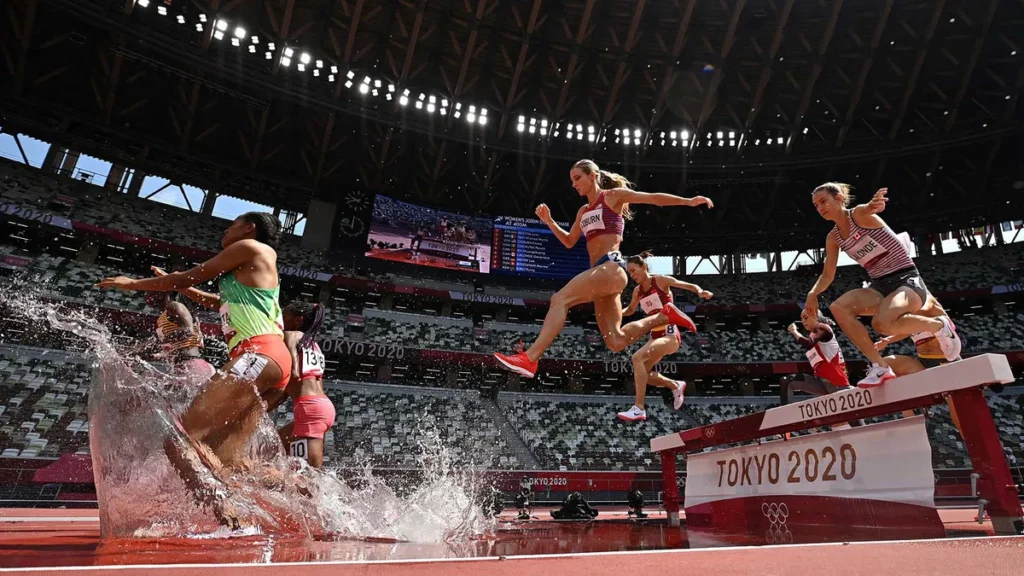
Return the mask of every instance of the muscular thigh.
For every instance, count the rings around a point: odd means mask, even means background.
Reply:
[[[909,287],[903,286],[893,292],[884,298],[879,305],[876,316],[883,320],[895,320],[905,314],[918,312],[924,304],[921,298],[914,290]]]
[[[607,263],[598,267],[589,269],[579,274],[567,283],[556,295],[562,299],[570,306],[574,306],[588,302],[596,302],[601,299],[613,295],[619,298],[628,281],[626,274],[618,265]]]
[[[875,290],[870,288],[862,288],[853,290],[847,292],[834,301],[832,305],[834,307],[838,306],[850,311],[859,316],[873,316],[877,311],[879,306],[882,302],[883,298],[881,294]]]
[[[680,344],[678,338],[674,335],[667,335],[652,340],[645,344],[638,353],[643,354],[644,364],[648,369],[652,368],[666,356],[674,353],[679,350]]]

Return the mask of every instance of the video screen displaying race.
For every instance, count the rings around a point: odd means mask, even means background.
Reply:
[[[441,268],[489,274],[491,263],[492,220],[486,218],[473,217],[416,205],[377,195],[374,206],[367,243],[366,257]]]

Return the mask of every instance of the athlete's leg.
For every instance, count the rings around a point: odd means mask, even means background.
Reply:
[[[659,373],[651,371],[648,375],[648,385],[662,388],[666,388],[674,390],[679,386],[679,383],[666,377]]]
[[[283,445],[286,450],[288,450],[291,438],[292,438],[294,425],[294,421],[281,427],[278,431]]]
[[[912,334],[920,332],[936,333],[944,327],[942,321],[916,314],[921,310],[925,303],[915,291],[909,287],[903,286],[887,296],[880,303],[872,321],[872,327],[878,332],[885,335],[895,335]]]
[[[648,342],[632,355],[632,362],[634,375],[636,407],[644,408],[649,372],[667,355],[678,351],[680,341],[673,335],[666,335]]]
[[[551,297],[549,308],[540,333],[535,341],[526,351],[527,357],[534,362],[538,361],[564,327],[567,315],[569,309],[580,304],[614,296],[616,302],[619,302],[619,319],[616,324],[621,321],[621,308],[620,295],[627,283],[627,275],[623,269],[613,263],[608,263],[582,272],[567,283],[564,287]]]
[[[883,299],[882,295],[870,288],[861,288],[847,292],[831,304],[829,308],[837,322],[847,336],[853,343],[871,363],[882,366],[886,365],[882,356],[875,348],[874,343],[866,328],[857,317],[862,315],[873,316]]]
[[[622,311],[620,293],[598,299],[594,299],[595,316],[599,329],[608,348],[613,352],[620,352],[646,334],[655,329],[666,324],[665,317],[658,315],[652,315],[638,321],[632,322],[624,326],[621,325],[622,317]]]
[[[885,359],[887,363],[897,376],[902,376],[923,371],[925,368],[921,362],[916,358],[908,356],[898,355],[893,356],[886,356]]]

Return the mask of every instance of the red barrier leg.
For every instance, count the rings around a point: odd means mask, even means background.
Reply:
[[[679,517],[680,503],[678,485],[676,475],[676,453],[673,451],[664,451],[659,454],[661,459],[662,471],[664,505],[668,516],[670,526],[680,526],[680,521]]]
[[[986,501],[985,508],[991,517],[996,534],[1021,534],[1024,529],[1023,512],[996,427],[982,389],[972,388],[953,392],[951,398],[957,414],[963,437],[975,471],[980,477],[978,481],[978,497]]]

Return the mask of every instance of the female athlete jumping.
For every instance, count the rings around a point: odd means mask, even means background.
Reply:
[[[553,220],[549,208],[541,203],[535,212],[565,247],[572,248],[584,235],[592,268],[579,274],[553,296],[539,336],[527,350],[511,356],[494,354],[501,365],[528,378],[534,377],[539,359],[564,327],[568,310],[578,305],[593,301],[597,323],[608,349],[618,353],[655,327],[671,323],[695,331],[696,327],[688,317],[672,305],[667,305],[660,314],[623,326],[621,295],[627,284],[626,264],[619,252],[625,221],[632,217],[628,204],[647,204],[657,206],[713,206],[711,200],[702,196],[687,198],[665,193],[647,193],[634,191],[630,182],[620,175],[601,170],[592,160],[580,160],[571,169],[570,178],[576,192],[589,202],[580,208],[569,231],[565,231]]]
[[[284,339],[292,358],[291,378],[286,390],[293,403],[294,421],[281,428],[279,432],[285,447],[293,457],[305,459],[311,466],[318,468],[322,467],[325,434],[334,425],[336,414],[334,405],[324,392],[322,381],[325,364],[324,356],[315,339],[322,326],[324,318],[324,306],[296,301],[285,308],[283,314],[285,332]]]
[[[199,327],[199,321],[184,304],[175,300],[175,292],[157,292],[147,296],[146,301],[152,306],[163,311],[157,319],[155,333],[161,352],[156,356],[170,363],[172,374],[194,377],[198,382],[202,382],[214,375],[215,369],[201,357],[200,350],[203,346],[203,337]]]
[[[848,209],[851,198],[849,184],[825,183],[815,189],[812,195],[814,206],[823,218],[835,224],[826,241],[826,258],[822,273],[808,294],[805,309],[814,317],[818,310],[818,295],[825,291],[833,282],[840,249],[864,268],[871,279],[870,287],[849,291],[831,304],[830,309],[843,331],[872,364],[859,386],[866,387],[878,386],[896,376],[875,347],[870,335],[857,317],[861,315],[873,316],[872,327],[883,335],[907,334],[925,332],[935,336],[947,359],[951,361],[959,356],[961,343],[954,326],[948,318],[929,318],[918,314],[928,298],[929,292],[903,242],[878,215],[885,210],[887,189],[880,189],[869,203]]]
[[[848,388],[850,384],[843,355],[836,336],[832,328],[833,322],[818,312],[814,316],[806,309],[801,312],[801,323],[808,332],[806,337],[801,334],[795,322],[786,329],[806,351],[806,355],[813,369],[813,374],[800,374],[784,377],[780,384],[781,404],[791,403],[795,389],[816,396],[830,394]]]
[[[261,395],[287,387],[291,373],[291,357],[284,343],[280,308],[278,303],[279,283],[275,246],[279,236],[279,226],[275,217],[267,213],[248,213],[237,217],[222,237],[222,251],[211,259],[187,271],[168,274],[154,267],[155,278],[133,279],[121,276],[104,279],[97,286],[125,290],[164,291],[184,291],[185,295],[208,308],[220,311],[224,334],[229,346],[231,359],[208,383],[194,399],[178,423],[195,453],[190,452],[177,437],[169,436],[165,445],[170,460],[200,503],[212,505],[225,524],[238,525],[238,519],[225,508],[225,494],[204,480],[206,476],[198,467],[197,458],[215,474],[221,466],[233,467],[244,464],[244,447],[265,412]],[[218,278],[220,295],[206,293],[191,287]]]
[[[670,324],[650,331],[650,340],[632,355],[635,390],[635,404],[629,410],[616,414],[619,419],[629,422],[646,420],[645,401],[647,385],[671,389],[673,394],[673,406],[676,411],[682,406],[687,385],[686,381],[674,381],[653,370],[665,356],[676,353],[681,345],[681,337],[675,325]],[[665,305],[674,303],[672,287],[691,291],[706,300],[714,295],[696,285],[678,280],[670,276],[650,275],[646,259],[652,255],[649,251],[627,258],[627,271],[630,277],[637,285],[633,290],[631,300],[624,313],[625,317],[633,315],[639,306],[648,317],[659,314]]]

